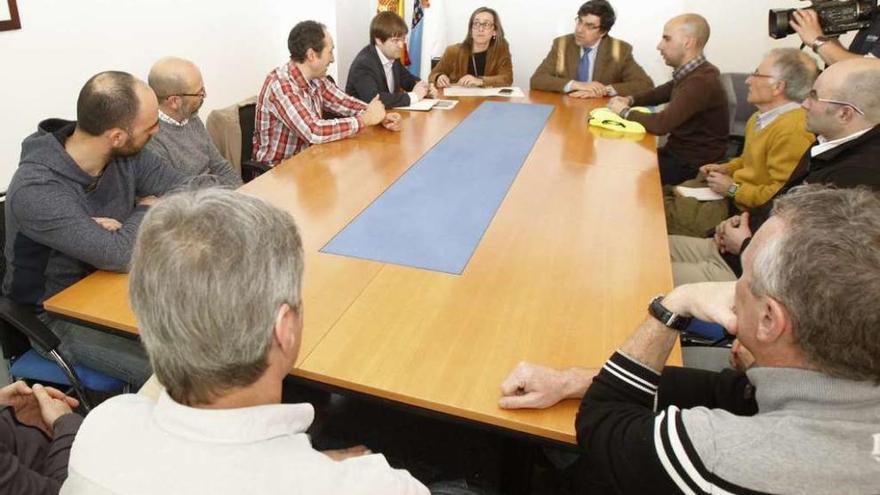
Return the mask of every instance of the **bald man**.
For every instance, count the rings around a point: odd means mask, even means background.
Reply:
[[[238,186],[242,183],[241,176],[219,152],[210,137],[198,113],[206,97],[206,92],[201,72],[193,62],[175,57],[166,57],[156,62],[149,73],[148,82],[155,92],[159,101],[159,132],[147,145],[148,149],[162,157],[187,176],[213,175],[226,185]]]
[[[673,79],[657,88],[628,97],[614,97],[609,102],[608,107],[623,117],[643,124],[648,132],[658,135],[670,134],[666,145],[657,151],[662,185],[674,185],[696,177],[700,166],[707,163],[714,163],[724,158],[729,130],[729,115],[726,91],[721,83],[719,70],[706,60],[703,51],[710,34],[709,25],[703,17],[696,14],[683,14],[672,19],[664,25],[662,37],[657,47],[666,64],[673,68]],[[668,104],[662,111],[651,114],[629,111],[634,106],[647,106]]]

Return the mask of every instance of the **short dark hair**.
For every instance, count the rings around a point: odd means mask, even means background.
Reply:
[[[588,15],[594,15],[600,18],[600,29],[605,32],[609,32],[616,20],[616,16],[614,10],[611,5],[607,0],[589,0],[580,7],[578,11],[578,17],[582,17]]]
[[[316,21],[307,20],[299,23],[294,26],[290,32],[288,40],[288,46],[291,59],[295,62],[301,63],[305,61],[308,48],[318,53],[322,52],[325,47],[324,39],[326,26]]]
[[[100,135],[110,129],[118,128],[130,131],[139,110],[140,105],[135,89],[137,79],[129,73],[117,71],[105,71],[97,74],[89,79],[85,84],[79,94],[77,102],[77,127],[88,134],[94,136]]]
[[[370,26],[370,43],[374,45],[377,38],[380,42],[384,42],[390,38],[394,37],[403,36],[408,33],[408,28],[405,22],[400,16],[393,12],[387,11],[383,11],[374,16]]]

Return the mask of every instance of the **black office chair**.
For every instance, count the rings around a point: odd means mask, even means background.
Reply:
[[[61,341],[33,312],[5,297],[0,297],[0,346],[3,356],[10,364],[9,373],[13,379],[20,378],[34,382],[47,383],[70,387],[86,413],[92,408],[92,401],[85,390],[90,390],[110,394],[128,391],[129,386],[125,382],[83,366],[71,366],[58,351]],[[0,205],[0,248],[5,248],[5,200]],[[51,359],[45,358],[32,348],[31,341],[41,347]],[[5,255],[0,263],[0,277],[5,276],[6,266]],[[5,199],[5,192],[0,194],[0,200]]]
[[[253,143],[253,137],[255,129],[255,104],[250,104],[244,105],[239,108],[239,124],[242,138],[241,147],[241,163],[242,179],[245,184],[261,175],[272,168],[267,164],[257,162],[252,159]]]
[[[747,101],[748,88],[745,81],[750,74],[744,73],[722,73],[721,79],[727,93],[730,116],[730,133],[728,139],[728,150],[726,158],[730,159],[741,155],[744,147],[746,126],[748,119],[758,109]]]

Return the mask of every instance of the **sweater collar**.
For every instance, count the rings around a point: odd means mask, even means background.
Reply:
[[[761,414],[784,410],[802,412],[812,417],[831,417],[842,420],[863,420],[871,418],[875,419],[880,403],[880,387],[868,381],[858,381],[833,377],[821,372],[796,368],[755,367],[747,371],[748,378],[755,387],[755,397]]]

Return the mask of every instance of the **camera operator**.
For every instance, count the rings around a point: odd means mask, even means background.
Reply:
[[[824,36],[817,12],[811,9],[793,11],[791,25],[804,44],[811,47],[828,65],[847,59],[862,57],[871,57],[880,58],[880,44],[878,40],[880,36],[880,14],[874,13],[870,26],[859,31],[848,49],[844,48],[837,38]]]

